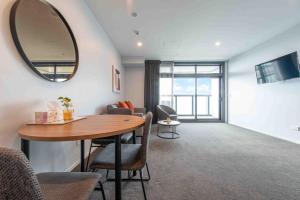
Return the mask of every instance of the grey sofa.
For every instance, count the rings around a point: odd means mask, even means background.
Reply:
[[[172,120],[177,120],[178,116],[175,110],[172,108],[168,106],[163,105],[159,105],[158,104],[157,109],[158,120],[167,120],[165,119],[170,118]]]
[[[109,104],[111,105],[107,105],[107,113],[110,114],[118,114],[133,115],[143,117],[146,113],[146,109],[144,108],[134,108],[134,111],[131,110],[126,108],[120,108],[116,105],[118,104]]]

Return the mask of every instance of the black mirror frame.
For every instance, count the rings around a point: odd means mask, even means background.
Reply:
[[[15,24],[16,17],[16,13],[19,3],[23,0],[17,0],[13,5],[10,12],[10,28],[13,40],[21,56],[29,67],[38,75],[44,79],[51,82],[56,82],[43,75],[37,70],[33,64],[28,58],[26,54],[23,49],[18,37],[16,29],[16,22]],[[54,6],[47,2],[43,0],[38,0],[36,1],[40,1],[45,4],[52,8],[60,18],[66,27],[67,28],[72,40],[74,46],[75,52],[75,58],[76,58],[74,71],[70,77],[66,80],[61,82],[65,82],[73,78],[77,71],[79,63],[79,55],[77,43],[74,35],[69,25],[63,16]]]

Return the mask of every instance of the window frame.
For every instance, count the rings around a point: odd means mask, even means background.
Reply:
[[[167,78],[172,77],[173,79],[178,78],[195,78],[195,95],[197,95],[197,79],[200,78],[219,78],[219,110],[219,119],[197,119],[197,117],[195,114],[195,119],[181,119],[181,121],[190,122],[225,122],[225,69],[225,62],[221,61],[211,62],[184,62],[178,61],[180,62],[174,62],[173,68],[171,69],[171,73],[160,73],[160,78]],[[220,68],[219,73],[197,73],[197,68],[201,66],[219,66]],[[175,74],[174,71],[174,67],[180,67],[180,66],[184,67],[185,66],[194,66],[194,73],[192,74]],[[195,105],[195,112],[197,108],[197,102]],[[174,104],[174,102],[171,103]]]

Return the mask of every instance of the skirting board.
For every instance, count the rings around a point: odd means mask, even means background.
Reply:
[[[74,162],[71,166],[66,169],[65,172],[72,172],[76,167],[80,165],[80,159],[78,159],[78,160]],[[96,149],[97,148],[92,148],[91,153],[92,154]],[[85,156],[85,160],[88,156],[88,151]]]
[[[279,140],[281,140],[293,143],[298,144],[298,143],[284,138],[278,137],[275,136],[262,131],[247,127],[245,127],[237,125],[230,123],[226,123],[229,125],[244,129],[246,130],[255,132],[261,134],[269,136],[275,138]]]

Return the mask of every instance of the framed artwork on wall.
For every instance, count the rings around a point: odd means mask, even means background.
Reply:
[[[120,72],[113,64],[112,69],[112,82],[113,92],[118,93],[120,93],[121,88],[120,73]]]

